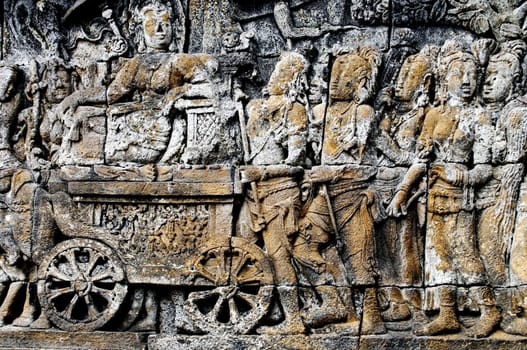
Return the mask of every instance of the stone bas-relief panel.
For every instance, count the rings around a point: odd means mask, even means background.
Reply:
[[[455,334],[451,344],[485,345],[507,346],[509,338],[527,344],[526,287],[527,277],[527,184],[524,164],[527,150],[526,7],[521,1],[382,1],[306,0],[247,2],[235,0],[128,0],[28,1],[5,1],[0,71],[0,325],[9,332],[119,332],[152,334],[151,348],[169,347],[170,342],[195,344],[228,334],[245,335],[226,347],[330,348],[336,344],[353,347],[420,344],[451,341],[445,334]],[[492,344],[496,333],[515,335]]]

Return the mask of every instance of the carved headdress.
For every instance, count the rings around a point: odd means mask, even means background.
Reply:
[[[301,54],[294,52],[286,52],[281,55],[280,61],[277,64],[271,76],[268,87],[272,95],[287,94],[294,91],[303,91],[303,88],[307,86],[307,82],[305,80],[305,76],[308,66],[308,61]]]
[[[437,66],[439,86],[438,99],[441,104],[445,103],[448,97],[447,88],[448,83],[447,78],[451,65],[455,62],[461,61],[464,62],[472,61],[478,68],[480,77],[482,76],[481,71],[481,66],[479,61],[474,54],[464,49],[464,48],[460,42],[453,40],[446,40],[439,53]]]
[[[372,97],[375,91],[376,84],[380,66],[382,62],[382,55],[377,49],[370,47],[360,47],[358,49],[340,56],[336,60],[333,66],[330,87],[330,94],[333,100],[349,100],[353,99],[355,103],[360,104]]]

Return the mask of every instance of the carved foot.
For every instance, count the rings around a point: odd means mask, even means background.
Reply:
[[[49,321],[45,315],[43,314],[41,314],[38,319],[31,323],[30,328],[37,329],[47,329],[51,328],[51,325]]]
[[[496,306],[482,306],[482,313],[478,323],[466,330],[466,335],[470,337],[477,338],[481,338],[489,336],[499,323],[501,318],[500,312],[498,310]]]
[[[27,327],[31,325],[34,320],[33,317],[19,316],[21,317],[19,317],[13,321],[12,325],[14,326],[21,327]]]
[[[511,334],[518,335],[527,336],[527,318],[519,317],[515,315],[506,314],[504,315],[500,326],[506,333]]]
[[[390,302],[390,305],[388,309],[382,312],[382,317],[384,321],[391,322],[401,321],[410,319],[411,313],[409,306],[405,303],[394,302]]]
[[[155,331],[156,329],[156,321],[154,320],[149,319],[145,319],[140,321],[130,328],[131,333],[132,332],[144,332]]]
[[[367,335],[379,334],[383,334],[387,333],[387,331],[383,321],[381,315],[375,289],[371,288],[368,288],[365,293],[363,305],[363,315],[362,322],[361,333]]]
[[[414,334],[418,336],[427,336],[440,334],[445,333],[452,333],[457,332],[461,329],[461,325],[457,318],[453,309],[441,310],[439,316],[433,321],[423,325],[419,326],[414,329]]]
[[[359,335],[360,323],[357,319],[353,321],[348,321],[344,323],[330,324],[326,326],[312,330],[312,334],[326,334],[333,333],[341,335],[350,335],[355,336]]]
[[[361,333],[365,335],[370,335],[383,334],[387,333],[386,327],[385,326],[383,322],[380,318],[377,320],[373,320],[365,318],[362,325]]]
[[[324,307],[322,304],[322,307],[319,307],[302,312],[301,316],[303,320],[305,325],[311,328],[316,328],[321,327],[328,324],[337,322],[345,320],[347,315],[346,311],[340,308],[330,307]]]
[[[290,334],[303,334],[307,331],[305,327],[299,316],[290,318],[292,319],[288,321],[287,320],[275,326],[264,326],[257,328],[257,334],[279,335]]]

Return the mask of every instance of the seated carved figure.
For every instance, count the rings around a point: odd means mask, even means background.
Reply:
[[[217,63],[210,56],[202,55],[172,54],[168,52],[172,39],[172,14],[166,6],[156,3],[146,6],[141,10],[140,17],[142,24],[145,51],[140,53],[125,63],[109,86],[107,93],[108,105],[108,132],[105,151],[107,162],[112,163],[136,163],[145,164],[178,162],[185,149],[186,121],[180,116],[174,116],[173,109],[183,110],[187,107],[181,99],[188,97],[205,99],[214,97],[216,92],[209,83],[211,76],[217,68]]]

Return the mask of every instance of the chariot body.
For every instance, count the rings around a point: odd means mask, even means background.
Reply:
[[[175,291],[181,299],[176,305],[178,315],[192,331],[219,333],[227,332],[244,333],[250,332],[269,311],[273,290],[273,271],[268,258],[260,247],[234,234],[235,203],[240,203],[242,191],[239,170],[231,165],[188,165],[207,161],[206,156],[217,153],[219,134],[226,118],[229,103],[213,99],[194,98],[176,102],[183,131],[187,164],[108,164],[105,160],[114,150],[120,137],[127,137],[114,126],[127,122],[126,108],[133,108],[135,102],[115,104],[105,111],[97,108],[97,113],[86,114],[87,108],[80,106],[77,110],[83,116],[75,117],[80,136],[68,141],[67,148],[62,143],[62,163],[47,173],[46,193],[60,206],[70,206],[69,214],[75,222],[59,224],[50,242],[33,247],[28,256],[40,256],[35,260],[38,297],[42,311],[55,326],[66,331],[94,331],[118,323],[120,329],[125,330],[140,317],[147,286]],[[129,128],[136,127],[136,134],[141,134],[141,128],[155,128],[157,123],[141,125],[128,123]],[[33,225],[33,235],[40,235],[38,223]],[[94,133],[93,124],[101,126]],[[160,108],[149,113],[161,113]],[[41,210],[34,206],[34,214]],[[90,157],[81,157],[88,152]]]

